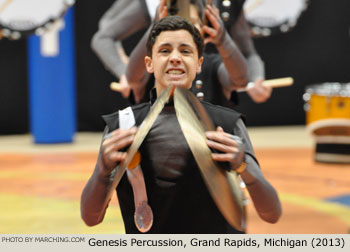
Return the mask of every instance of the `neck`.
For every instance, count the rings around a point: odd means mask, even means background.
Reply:
[[[159,85],[156,81],[155,86],[157,97],[163,92],[166,88],[165,88],[161,85]],[[175,88],[179,86],[173,85],[173,90],[171,92],[170,96],[172,97],[174,94]]]
[[[156,82],[156,85],[155,85],[157,97],[161,96],[160,95],[165,89],[163,86],[159,85],[158,86]],[[174,86],[172,91],[171,92],[170,96],[171,98],[169,99],[172,99],[174,92],[174,91],[176,87]]]

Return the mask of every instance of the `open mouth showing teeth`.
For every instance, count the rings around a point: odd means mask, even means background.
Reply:
[[[169,69],[168,74],[179,75],[183,74],[183,71],[179,70],[170,70]]]

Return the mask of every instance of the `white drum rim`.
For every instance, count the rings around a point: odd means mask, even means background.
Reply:
[[[338,126],[345,127],[349,127],[350,129],[350,119],[323,119],[311,123],[305,126],[309,134],[316,139],[317,142],[321,141],[324,143],[350,143],[350,136],[340,135],[342,136],[332,136],[334,135],[326,136],[320,136],[315,134],[314,131],[321,128]]]
[[[325,162],[332,163],[336,162],[337,163],[350,163],[350,156],[345,154],[341,154],[325,153],[315,153],[315,160],[321,162]]]
[[[308,85],[310,86],[306,86],[305,91],[305,93],[310,95],[331,96],[346,97],[350,97],[350,83],[330,82],[325,82],[327,83]]]
[[[350,136],[319,136],[313,135],[316,141],[316,143],[321,144],[350,144]]]

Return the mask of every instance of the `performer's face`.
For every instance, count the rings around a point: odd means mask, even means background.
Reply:
[[[177,30],[175,31],[164,31],[159,34],[152,49],[152,57],[146,57],[145,60],[147,71],[150,73],[154,73],[156,84],[157,94],[160,94],[167,86],[172,85],[189,89],[197,73],[201,72],[201,65],[204,57],[198,58],[198,50],[191,34],[186,30]]]

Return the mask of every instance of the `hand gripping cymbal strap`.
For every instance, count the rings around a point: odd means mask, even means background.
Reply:
[[[153,215],[152,210],[148,204],[148,200],[147,196],[145,183],[143,173],[139,163],[138,166],[127,169],[127,176],[130,183],[132,187],[133,191],[135,210],[134,218],[136,226],[140,232],[147,232],[152,227],[153,221]],[[130,106],[125,109],[119,111],[119,129],[128,129],[136,125],[134,114]]]
[[[238,230],[242,230],[243,208],[241,197],[241,193],[236,175],[233,176],[223,169],[219,168],[211,156],[211,152],[206,142],[205,130],[215,130],[213,125],[201,104],[191,92],[185,89],[180,88],[176,88],[174,95],[174,102],[176,114],[181,128],[184,134],[186,140],[200,169],[202,175],[209,191],[218,208],[229,223]]]
[[[171,94],[173,90],[173,86],[169,86],[161,93],[151,108],[147,116],[139,127],[133,142],[129,148],[126,157],[124,161],[122,162],[115,168],[116,172],[111,174],[115,174],[111,183],[104,202],[103,209],[106,209],[109,203],[114,192],[126,170],[129,164],[145,138],[151,128],[157,117],[164,107],[168,101]],[[103,212],[100,214],[102,215],[105,213]]]

